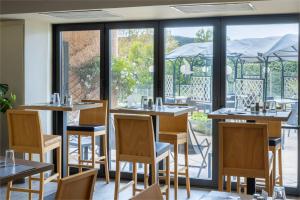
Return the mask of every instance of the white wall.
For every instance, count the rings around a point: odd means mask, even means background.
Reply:
[[[51,25],[45,22],[25,20],[25,25],[25,88],[25,104],[29,104],[41,102],[45,102],[49,101],[50,96],[52,88],[51,87],[52,68],[51,65]],[[51,112],[42,111],[40,114],[43,129],[45,133],[51,133]]]
[[[40,102],[45,102],[49,99],[51,91],[51,79],[52,75],[51,54],[52,49],[51,44],[52,32],[50,23],[28,20],[11,20],[7,21],[0,21],[0,83],[8,83],[11,91],[16,94],[17,98],[16,106],[23,104],[28,104]],[[6,117],[0,113],[0,151],[1,149],[0,155],[3,155],[8,146],[8,137]],[[40,112],[41,121],[44,133],[52,133],[52,119],[51,112]]]

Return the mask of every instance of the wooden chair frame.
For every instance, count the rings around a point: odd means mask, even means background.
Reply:
[[[69,176],[69,167],[77,167],[81,173],[83,168],[95,168],[97,164],[104,165],[105,171],[105,177],[106,183],[109,183],[109,175],[107,145],[107,130],[92,132],[86,131],[67,131],[67,155],[69,155],[69,141],[71,135],[78,136],[78,146],[77,144],[78,152],[77,156],[78,158],[78,164],[69,164],[69,157],[67,160],[67,173]],[[95,108],[83,110],[80,111],[79,124],[84,125],[98,125],[100,124],[107,127],[107,114],[108,116],[107,110],[108,104],[107,100],[82,100],[82,102],[102,103],[103,106],[99,108]],[[82,137],[91,137],[92,155],[91,160],[86,160],[82,159],[82,155],[81,140]],[[96,159],[96,152],[95,148],[96,144],[96,137],[102,137],[102,143],[103,155]]]
[[[144,163],[145,167],[144,178],[144,186],[146,189],[148,185],[147,183],[148,179],[147,178],[147,165],[151,163],[152,169],[151,167],[152,175],[152,183],[156,184],[158,180],[156,175],[157,170],[156,166],[160,161],[165,160],[166,162],[166,176],[164,177],[166,185],[160,190],[166,195],[166,199],[169,199],[170,183],[169,154],[169,150],[157,157],[156,155],[154,135],[153,129],[152,120],[151,116],[145,115],[131,115],[121,114],[114,116],[115,125],[116,145],[116,165],[115,188],[115,192],[114,199],[118,200],[119,196],[119,193],[132,185],[133,187],[132,192],[134,197],[137,191],[142,191],[136,188],[137,184],[137,170],[136,163]],[[125,154],[121,151],[120,147],[122,139],[120,139],[121,129],[118,124],[120,120],[133,120],[144,121],[147,125],[144,129],[149,131],[149,138],[143,138],[149,142],[149,149],[144,149],[143,152],[147,152],[148,150],[148,155],[142,155],[142,156],[130,154]],[[130,162],[134,163],[133,164],[133,180],[126,184],[124,187],[120,188],[119,184],[120,184],[120,161]],[[142,150],[136,148],[131,150],[133,152],[137,152]]]
[[[96,169],[90,169],[90,170],[83,172],[70,176],[64,178],[59,181],[55,200],[66,199],[72,199],[68,194],[66,191],[70,192],[71,191],[73,190],[76,185],[78,187],[76,184],[78,181],[80,186],[82,180],[92,177],[92,180],[90,184],[92,186],[88,188],[90,190],[86,191],[80,191],[81,194],[84,193],[90,198],[87,199],[92,200],[93,196],[94,188],[97,177],[97,174],[98,170]],[[72,190],[68,189],[67,188],[69,184],[72,184]],[[77,193],[80,192],[76,190]],[[80,189],[80,187],[79,185],[79,189]]]
[[[269,161],[268,130],[267,124],[249,123],[239,123],[219,122],[219,166],[218,187],[221,192],[223,189],[223,176],[227,176],[226,188],[229,193],[231,190],[231,176],[243,177],[260,178],[264,178],[266,182],[266,189],[271,196],[274,183],[273,176],[273,156],[271,162]],[[231,128],[244,129],[246,128],[262,130],[263,136],[263,150],[264,154],[263,157],[264,169],[259,169],[255,168],[251,169],[250,165],[248,169],[243,169],[235,167],[233,168],[224,167],[224,159],[223,155],[224,149],[223,140],[224,132],[223,134],[224,128]],[[248,152],[254,152],[250,151],[248,148]],[[245,130],[240,130],[243,131]]]
[[[29,192],[29,199],[33,198],[32,197],[32,193],[39,194],[39,200],[43,199],[43,191],[44,193],[43,185],[51,181],[59,181],[61,178],[61,140],[60,136],[43,135],[40,119],[38,111],[22,110],[15,110],[11,109],[7,111],[9,135],[9,144],[10,148],[19,153],[27,153],[30,161],[32,158],[33,154],[38,154],[40,162],[45,162],[45,154],[50,151],[56,149],[57,163],[57,173],[56,173],[45,179],[44,173],[40,173],[39,179],[29,175],[29,188],[16,188],[12,186],[12,182],[8,182],[7,188],[6,199],[9,200],[11,191],[22,192]],[[32,190],[32,181],[40,181],[39,190]],[[47,139],[56,138],[56,140],[47,145],[45,143]],[[22,134],[16,139],[14,135],[15,131],[17,133],[22,131]],[[26,120],[31,119],[32,120],[26,123]],[[19,119],[13,119],[13,117],[17,117]],[[17,120],[19,124],[15,124]],[[29,143],[26,145],[24,144]]]

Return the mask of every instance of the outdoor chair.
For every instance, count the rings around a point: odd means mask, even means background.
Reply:
[[[297,130],[298,126],[298,103],[296,103],[291,106],[292,110],[291,109],[291,114],[288,120],[285,124],[282,125],[282,128],[285,129],[283,132],[282,137],[282,149],[284,149],[285,140],[285,130],[287,130],[288,132],[288,137],[290,136],[290,132],[293,128],[293,130]]]

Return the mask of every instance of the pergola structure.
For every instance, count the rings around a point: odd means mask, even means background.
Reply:
[[[263,86],[263,99],[266,100],[267,96],[268,70],[270,62],[278,61],[281,65],[281,77],[283,81],[281,81],[281,98],[285,98],[284,91],[284,82],[289,78],[298,78],[296,77],[285,77],[284,72],[285,68],[284,61],[298,61],[298,36],[293,34],[288,34],[280,37],[253,38],[237,40],[231,40],[227,41],[226,51],[227,57],[233,64],[234,72],[234,79],[249,80],[253,79],[260,80]],[[175,81],[177,75],[185,72],[179,69],[176,73],[176,65],[182,66],[186,61],[189,65],[189,71],[186,65],[184,66],[186,74],[192,74],[195,66],[195,61],[200,58],[206,63],[211,63],[213,55],[213,46],[212,42],[203,42],[201,43],[192,43],[186,44],[175,49],[166,55],[166,60],[172,61],[173,65],[173,96],[175,96]],[[258,63],[260,66],[259,74],[254,78],[244,76],[244,63]],[[238,75],[238,65],[240,65],[240,75]],[[204,76],[210,76],[208,72]]]

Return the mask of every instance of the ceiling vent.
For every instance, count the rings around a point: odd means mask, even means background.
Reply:
[[[231,12],[236,11],[252,11],[255,9],[253,5],[251,3],[247,2],[244,2],[240,3],[214,3],[194,4],[184,5],[180,5],[170,6],[173,8],[181,12],[188,14],[204,13],[213,12]]]
[[[47,15],[53,17],[67,19],[90,19],[109,18],[113,18],[120,17],[120,16],[113,14],[107,11],[101,10],[80,10],[76,11],[66,11],[48,12],[44,12],[39,14]]]

